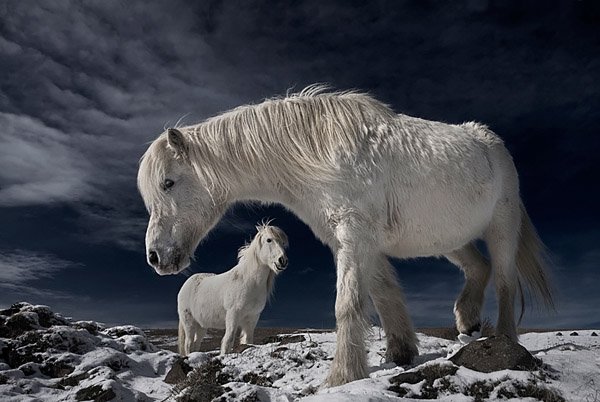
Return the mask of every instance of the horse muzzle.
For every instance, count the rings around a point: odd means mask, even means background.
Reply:
[[[160,251],[156,249],[150,249],[147,253],[147,263],[161,276],[177,274],[189,266],[189,258],[182,258],[182,254],[178,252],[174,252]]]

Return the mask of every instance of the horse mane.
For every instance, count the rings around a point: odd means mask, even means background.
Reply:
[[[181,131],[189,136],[191,144],[189,158],[199,177],[205,181],[206,187],[212,195],[227,194],[240,179],[248,176],[261,177],[293,191],[299,181],[306,184],[336,180],[340,159],[353,157],[361,145],[363,138],[369,136],[372,130],[364,124],[376,126],[388,123],[397,116],[389,107],[366,94],[354,91],[328,91],[327,87],[320,85],[312,85],[299,92],[282,97],[268,99],[259,104],[241,106],[193,126],[182,127]],[[157,141],[166,142],[166,135],[162,134]]]

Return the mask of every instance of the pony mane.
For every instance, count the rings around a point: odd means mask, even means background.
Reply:
[[[249,176],[258,177],[294,192],[299,183],[331,182],[338,179],[339,161],[354,158],[365,137],[372,135],[376,128],[388,123],[397,116],[389,107],[366,94],[354,91],[329,91],[326,85],[311,85],[297,93],[289,94],[282,98],[270,98],[259,104],[241,106],[196,125],[184,127],[180,130],[190,137],[189,159],[198,175],[214,199],[220,194],[228,194],[238,181]],[[156,140],[166,146],[166,134],[164,133]]]
[[[247,258],[256,258],[256,245],[260,242],[260,238],[264,235],[266,231],[269,231],[278,243],[282,244],[284,248],[288,248],[288,238],[284,231],[275,226],[269,226],[273,219],[263,221],[256,225],[257,233],[251,242],[239,248],[238,253],[238,263]],[[273,292],[275,279],[275,274],[270,268],[267,280],[267,293],[269,300]]]

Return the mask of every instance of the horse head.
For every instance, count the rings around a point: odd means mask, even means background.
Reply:
[[[159,275],[177,274],[189,266],[193,254],[200,241],[212,228],[223,214],[226,206],[215,201],[195,170],[192,162],[190,138],[177,129],[169,129],[152,143],[140,161],[137,181],[139,190],[150,216],[145,240],[147,261]]]

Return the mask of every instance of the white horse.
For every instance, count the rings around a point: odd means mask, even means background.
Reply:
[[[257,233],[251,243],[244,246],[238,251],[238,264],[227,272],[217,275],[210,273],[201,273],[193,275],[184,283],[178,295],[179,330],[178,337],[179,354],[185,355],[198,350],[207,329],[225,329],[220,351],[222,355],[231,351],[236,333],[241,330],[241,344],[252,344],[254,331],[259,318],[273,287],[275,276],[286,269],[288,261],[285,250],[288,244],[287,236],[280,228],[264,224],[257,227]]]
[[[429,121],[396,113],[368,95],[354,92],[328,93],[315,85],[293,95],[240,107],[193,126],[166,130],[150,146],[140,162],[138,186],[150,215],[146,238],[148,263],[161,275],[178,273],[186,267],[196,247],[232,203],[251,200],[283,204],[310,226],[316,235],[334,252],[337,274],[337,291],[335,309],[337,325],[337,346],[327,384],[336,385],[366,377],[368,371],[363,337],[369,325],[365,307],[370,295],[387,337],[386,359],[401,364],[408,364],[418,354],[417,340],[395,272],[387,257],[407,258],[443,255],[464,271],[466,283],[454,306],[458,332],[469,335],[479,330],[485,286],[493,273],[499,309],[496,331],[517,340],[514,299],[521,282],[550,306],[552,298],[544,268],[543,247],[520,199],[517,170],[501,139],[483,125],[471,122],[458,125]],[[480,237],[486,242],[491,262],[482,256],[473,242]]]

